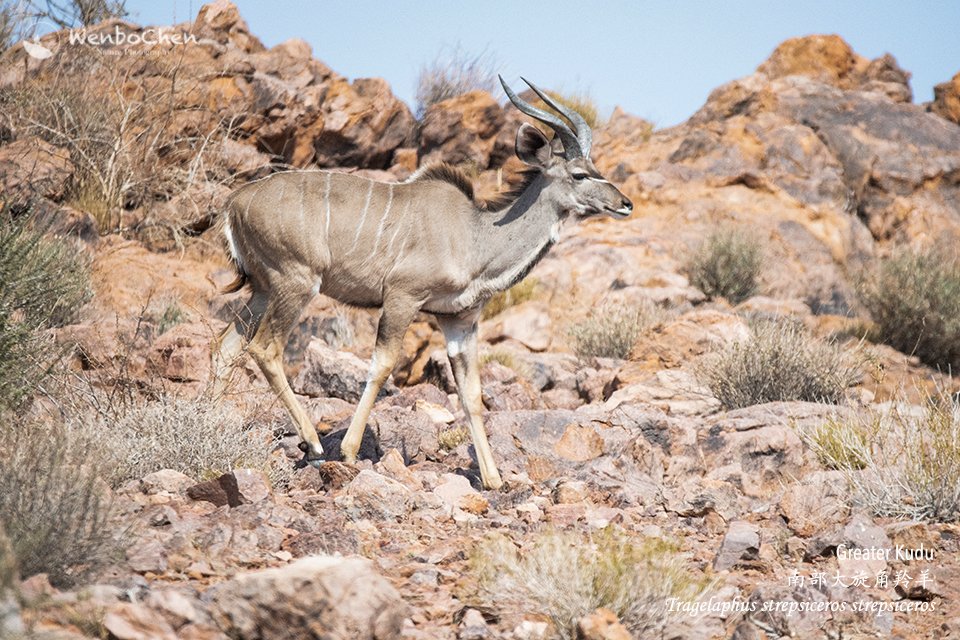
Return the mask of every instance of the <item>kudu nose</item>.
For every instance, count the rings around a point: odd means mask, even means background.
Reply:
[[[628,212],[632,212],[633,208],[633,204],[632,201],[626,198],[622,198],[622,209]]]

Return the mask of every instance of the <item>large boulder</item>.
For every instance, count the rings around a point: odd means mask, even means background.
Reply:
[[[375,572],[370,561],[357,557],[342,558],[325,556],[316,556],[301,559],[287,566],[243,574],[214,587],[208,592],[212,617],[219,627],[231,637],[240,640],[279,640],[293,637],[321,640],[389,640],[400,638],[402,621],[408,616],[408,607],[388,581]]]
[[[452,164],[467,164],[482,170],[489,166],[497,138],[506,121],[502,107],[489,93],[482,91],[473,91],[435,104],[426,111],[420,133],[418,154],[422,165],[443,161]]]

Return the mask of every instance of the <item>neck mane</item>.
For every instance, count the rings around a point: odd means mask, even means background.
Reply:
[[[509,189],[490,198],[481,198],[476,195],[472,180],[459,168],[445,163],[437,163],[421,168],[409,177],[405,182],[430,181],[439,181],[453,185],[465,195],[479,211],[499,211],[507,208],[520,198],[523,193],[527,190],[540,175],[540,170],[533,168],[525,169],[519,173],[520,180],[515,182]]]

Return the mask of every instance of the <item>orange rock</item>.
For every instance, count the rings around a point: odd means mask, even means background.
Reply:
[[[859,58],[845,41],[839,35],[811,35],[787,40],[778,46],[770,57],[756,69],[771,79],[792,75],[805,75],[842,88],[848,88],[851,83],[851,78]]]
[[[554,452],[561,457],[574,462],[582,462],[596,458],[603,454],[603,440],[593,427],[569,424],[560,439],[554,446]]]
[[[955,123],[960,124],[960,73],[957,73],[950,81],[939,84],[934,87],[934,100],[930,107],[931,111]]]
[[[465,164],[482,170],[489,166],[497,137],[505,122],[503,110],[495,99],[490,94],[483,91],[473,91],[438,103],[429,107],[424,115],[420,138],[419,154],[421,165],[442,161],[453,164]]]
[[[577,621],[578,640],[631,640],[632,636],[613,611],[602,607]]]

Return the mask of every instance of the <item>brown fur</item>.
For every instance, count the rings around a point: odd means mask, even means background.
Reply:
[[[506,191],[488,199],[478,198],[475,194],[474,186],[470,179],[460,168],[444,163],[439,163],[425,168],[415,177],[414,181],[434,180],[448,183],[454,186],[470,199],[478,207],[487,211],[494,211],[506,207],[519,197],[541,173],[536,169],[528,169],[520,172],[521,180]]]
[[[454,166],[444,163],[438,163],[424,168],[414,179],[414,181],[427,181],[431,180],[445,182],[454,186],[458,189],[472,201],[475,199],[473,184],[469,177],[460,169]]]
[[[521,177],[520,181],[512,186],[506,191],[488,199],[476,199],[475,204],[480,208],[489,211],[494,211],[502,209],[515,201],[533,182],[540,174],[539,169],[526,169],[517,174]]]

